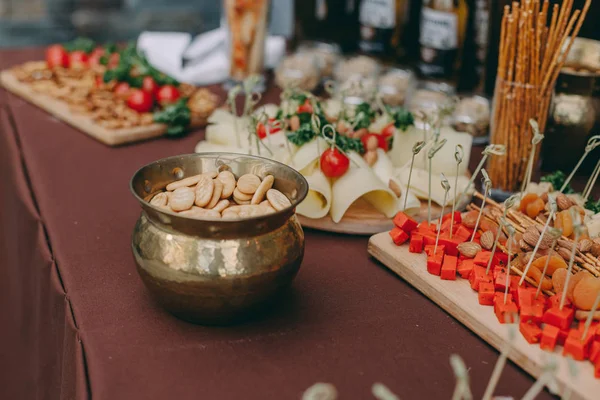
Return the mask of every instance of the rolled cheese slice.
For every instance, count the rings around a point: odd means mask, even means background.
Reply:
[[[391,218],[397,210],[397,199],[395,195],[377,176],[373,171],[357,153],[351,152],[349,155],[351,162],[350,167],[346,173],[335,181],[332,186],[332,200],[330,214],[333,221],[338,223],[351,205],[358,199],[362,197],[375,208],[387,217]]]
[[[417,168],[413,168],[410,186],[410,190],[419,198],[428,199],[428,184],[429,176],[427,171]],[[443,205],[444,194],[444,190],[441,185],[440,174],[432,174],[431,195],[432,201],[439,205]],[[404,169],[396,170],[396,176],[405,187],[408,181],[409,169]],[[451,186],[445,206],[452,204],[454,192],[454,188],[455,176],[446,176]],[[458,179],[457,195],[459,198],[466,186],[469,180],[466,176],[459,176]]]
[[[297,206],[296,211],[297,213],[306,217],[315,219],[325,217],[330,211],[332,195],[331,183],[318,167],[315,161],[315,167],[313,168],[307,167],[307,170],[312,170],[310,174],[305,176],[306,179],[309,185],[309,191],[305,199]]]

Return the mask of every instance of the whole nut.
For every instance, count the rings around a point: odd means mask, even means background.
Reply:
[[[568,209],[573,205],[573,203],[565,194],[561,193],[559,193],[556,197],[556,202],[557,206],[560,211]]]
[[[478,252],[480,252],[482,249],[480,245],[476,243],[472,242],[463,242],[465,243],[460,243],[457,247],[458,251],[464,256],[468,258],[474,258]]]
[[[376,151],[376,150],[378,147],[378,141],[377,137],[373,136],[370,136],[366,141],[366,151]]]
[[[538,231],[535,226],[531,226],[524,232],[523,237],[523,241],[529,245],[532,246],[536,246],[537,243],[540,237],[540,233]]]
[[[548,202],[548,194],[549,193],[545,192],[539,197],[546,203]]]
[[[592,245],[593,243],[591,240],[587,239],[583,239],[579,242],[578,247],[579,251],[580,251],[583,253],[590,251],[592,249]]]
[[[300,120],[298,116],[296,115],[295,115],[290,118],[290,124],[289,124],[291,131],[296,131],[299,129],[300,125]]]
[[[378,156],[376,151],[367,151],[363,156],[363,158],[368,165],[371,166],[372,166],[377,162]]]
[[[362,128],[357,130],[353,133],[353,137],[359,139],[361,138],[368,133],[368,130],[366,128]]]
[[[597,238],[593,240],[591,251],[592,254],[597,257],[600,257],[600,238]]]
[[[522,239],[520,240],[519,241],[519,247],[524,251],[529,251],[533,250],[533,246],[531,246]]]
[[[573,253],[569,250],[563,247],[558,247],[557,252],[565,261],[569,262],[570,261],[571,253]]]
[[[481,235],[480,240],[481,247],[487,250],[489,250],[493,247],[494,239],[494,233],[491,231],[486,231]]]
[[[339,121],[338,121],[336,125],[336,129],[339,133],[343,135],[348,132],[349,127],[347,123],[345,121],[341,120]]]

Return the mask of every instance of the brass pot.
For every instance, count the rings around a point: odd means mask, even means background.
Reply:
[[[546,171],[561,170],[568,174],[573,168],[583,153],[589,138],[600,129],[600,41],[581,38],[576,38],[573,46],[570,51],[566,62],[558,77],[550,106],[545,135],[542,145],[542,168]],[[579,168],[578,173],[585,176],[591,174],[600,153],[600,148],[589,155],[583,165]]]
[[[290,285],[302,262],[304,251],[304,234],[295,214],[295,208],[305,197],[308,191],[308,184],[302,175],[293,169],[277,162],[254,156],[225,153],[205,153],[171,157],[148,164],[136,172],[130,182],[131,191],[142,207],[142,213],[134,229],[132,240],[132,251],[142,280],[154,298],[172,314],[187,321],[205,324],[226,324],[247,318]],[[246,173],[253,173],[261,177],[271,174],[275,177],[274,187],[289,197],[293,206],[273,214],[241,220],[202,220],[187,218],[151,205],[147,200],[171,182],[205,172],[229,170],[239,177]]]

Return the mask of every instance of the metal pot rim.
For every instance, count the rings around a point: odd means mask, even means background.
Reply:
[[[309,186],[304,176],[294,169],[280,162],[258,156],[224,152],[207,152],[205,153],[193,153],[167,157],[154,161],[139,168],[133,175],[129,183],[130,190],[150,219],[166,225],[171,225],[174,229],[190,234],[197,230],[207,233],[217,234],[222,231],[230,234],[238,230],[245,230],[245,228],[264,225],[264,231],[271,230],[282,224],[293,215],[298,204],[302,202],[308,194]],[[167,211],[151,204],[139,195],[135,189],[135,182],[143,178],[143,172],[161,164],[171,163],[178,159],[182,165],[185,160],[213,158],[217,161],[222,158],[231,162],[239,162],[238,159],[252,160],[272,165],[287,171],[293,176],[298,183],[295,188],[298,192],[294,199],[290,199],[292,203],[291,207],[267,215],[236,220],[200,219],[188,218],[171,211]],[[156,190],[149,190],[148,195],[156,192]],[[264,221],[267,224],[259,224]]]

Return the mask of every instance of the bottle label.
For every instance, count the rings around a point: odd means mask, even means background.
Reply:
[[[395,0],[364,0],[361,4],[359,12],[360,32],[361,39],[359,45],[361,50],[368,53],[385,53],[389,51],[391,46],[392,38],[396,24],[396,13]]]
[[[454,65],[458,52],[458,19],[455,13],[441,11],[423,7],[421,19],[420,40],[421,47],[419,69],[423,76],[435,78],[450,78],[453,74]]]
[[[440,50],[450,50],[458,48],[458,23],[456,14],[432,9],[424,7],[422,13],[420,35],[420,45]]]
[[[489,12],[485,1],[480,0],[476,2],[475,17],[475,42],[477,46],[477,58],[480,63],[484,63],[486,56],[488,40],[489,18]]]

